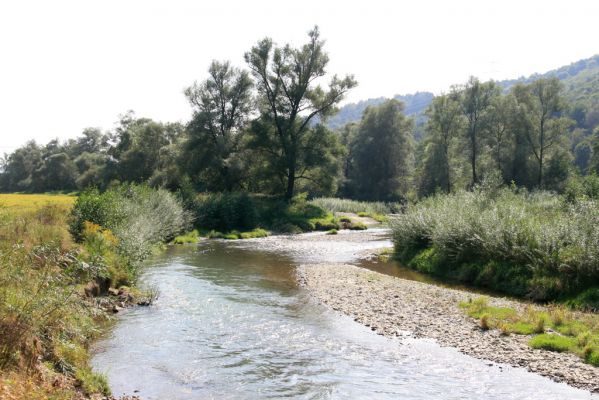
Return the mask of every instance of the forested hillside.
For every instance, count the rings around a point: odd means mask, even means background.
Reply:
[[[381,104],[388,99],[384,97],[379,97],[371,99],[359,101],[358,103],[349,103],[340,108],[339,112],[327,120],[327,126],[332,129],[337,129],[350,122],[355,122],[360,120],[365,109],[369,106],[375,106]],[[393,96],[393,99],[403,102],[405,106],[404,112],[406,116],[415,117],[418,121],[418,117],[422,115],[434,97],[433,93],[427,92],[418,92],[414,94],[400,95]]]
[[[498,81],[497,85],[507,90],[518,83],[529,83],[540,78],[557,77],[564,85],[564,95],[567,100],[572,103],[577,111],[577,121],[583,122],[586,115],[585,110],[599,103],[599,54],[590,58],[578,61],[566,66],[540,74],[534,74],[530,76],[510,80]],[[340,108],[339,112],[327,121],[327,126],[332,129],[337,129],[350,122],[359,121],[366,107],[381,104],[386,100],[385,96],[361,101],[354,103],[349,103]],[[419,126],[425,121],[424,112],[431,102],[434,96],[429,92],[418,92],[413,94],[393,96],[394,99],[404,102],[405,106],[405,115],[414,117],[416,122],[415,127]],[[589,116],[591,123],[596,125],[599,121],[599,113],[595,113]],[[417,131],[414,138],[419,139],[419,135]]]

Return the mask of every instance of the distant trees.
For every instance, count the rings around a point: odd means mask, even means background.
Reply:
[[[454,147],[458,135],[463,130],[464,122],[459,102],[456,96],[446,95],[441,95],[434,98],[426,113],[428,118],[427,131],[429,138],[429,145],[426,156],[427,157],[426,176],[427,182],[421,182],[426,186],[438,186],[448,193],[452,191],[452,166],[450,162],[452,147]]]
[[[562,88],[556,77],[548,79],[540,79],[527,85],[517,85],[513,91],[517,101],[519,110],[517,118],[522,126],[522,130],[536,160],[538,167],[537,175],[538,179],[537,185],[542,188],[544,184],[545,165],[548,154],[559,141],[568,133],[573,121],[564,115],[566,104],[560,93]]]
[[[333,76],[325,88],[318,84],[326,75],[329,60],[317,27],[309,32],[307,42],[298,47],[277,45],[269,38],[261,40],[244,55],[248,70],[237,68],[227,61],[212,61],[205,79],[188,87],[184,92],[194,112],[189,123],[163,123],[125,113],[110,132],[87,127],[79,138],[62,142],[54,140],[45,145],[30,142],[0,160],[0,191],[74,190],[94,186],[104,190],[120,182],[144,182],[156,187],[214,192],[249,191],[278,195],[288,200],[300,191],[314,195],[335,195],[370,200],[393,201],[413,200],[439,192],[453,192],[476,185],[487,179],[497,184],[512,184],[530,189],[564,190],[571,173],[599,173],[599,101],[591,95],[593,83],[581,75],[576,81],[584,90],[568,86],[566,94],[558,79],[545,77],[505,87],[493,82],[482,82],[474,77],[431,100],[432,93],[404,96],[410,109],[398,100],[371,99],[348,108],[356,116],[369,104],[360,121],[339,126],[348,116],[335,119],[336,131],[325,126],[346,94],[356,83],[352,76],[341,78]],[[427,103],[426,113],[420,112]]]
[[[466,128],[464,132],[467,139],[467,146],[470,154],[469,158],[471,170],[471,187],[479,182],[479,174],[477,174],[477,166],[482,137],[485,133],[486,125],[488,122],[488,112],[495,96],[499,95],[499,90],[492,81],[481,83],[477,78],[471,77],[469,81],[462,87],[454,92],[456,95],[466,121]]]
[[[411,169],[413,164],[412,133],[413,121],[405,117],[403,113],[403,103],[393,100],[389,100],[381,105],[367,108],[357,129],[355,136],[349,146],[351,153],[350,166],[348,172],[348,177],[352,190],[353,197],[366,200],[387,201],[397,201],[405,199],[410,188]]]

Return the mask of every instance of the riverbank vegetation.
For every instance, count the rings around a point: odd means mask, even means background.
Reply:
[[[40,145],[31,141],[0,161],[0,192],[82,191],[78,198],[56,196],[64,203],[40,207],[21,204],[19,195],[4,198],[3,255],[8,266],[2,294],[10,305],[2,322],[26,321],[21,342],[5,344],[12,352],[5,366],[18,365],[38,351],[56,369],[56,354],[72,354],[55,350],[55,337],[38,338],[46,315],[61,315],[42,308],[61,302],[57,300],[91,282],[88,292],[103,293],[110,287],[117,290],[135,283],[143,262],[161,242],[193,243],[203,236],[228,239],[262,237],[270,232],[295,233],[319,230],[333,234],[341,229],[366,229],[365,225],[339,213],[352,213],[386,222],[390,213],[397,259],[420,271],[538,301],[563,301],[574,307],[596,310],[599,306],[599,140],[599,92],[573,101],[556,75],[504,85],[473,78],[427,101],[426,112],[415,120],[406,116],[405,104],[393,99],[365,109],[359,119],[334,129],[328,123],[347,93],[358,84],[352,75],[339,77],[328,72],[329,59],[317,26],[301,46],[281,45],[266,37],[245,52],[245,69],[224,61],[212,61],[205,79],[191,84],[184,92],[192,110],[192,118],[184,123],[157,122],[128,112],[120,116],[114,130],[85,129],[79,138]],[[57,335],[83,348],[93,333],[72,333],[59,325]],[[64,362],[72,379],[88,376],[79,361]],[[24,289],[41,295],[39,315],[30,314],[38,303],[25,301]],[[24,286],[14,286],[19,279],[29,282]],[[57,277],[46,283],[47,274]],[[64,211],[73,203],[72,214]],[[332,75],[327,85],[321,80]]]
[[[473,190],[431,197],[410,208],[405,214],[399,216],[392,221],[396,254],[401,261],[420,271],[468,283],[539,301],[569,301],[572,305],[594,309],[599,308],[597,292],[599,284],[599,207],[597,200],[586,197],[572,201],[546,192],[530,192],[513,188],[480,187]]]
[[[563,352],[571,352],[578,355],[588,363],[595,366],[599,366],[599,316],[592,314],[575,313],[561,306],[553,306],[546,310],[540,310],[530,306],[521,311],[507,307],[498,307],[490,306],[486,297],[481,297],[467,302],[463,302],[459,304],[469,316],[478,320],[482,329],[499,329],[503,335],[515,334],[522,335],[533,335],[528,343],[532,348]]]
[[[8,205],[0,207],[0,397],[15,399],[45,398],[70,399],[93,394],[109,394],[109,388],[104,376],[93,373],[89,365],[89,345],[102,331],[101,327],[112,311],[129,303],[149,303],[151,295],[132,289],[142,261],[151,253],[151,247],[179,233],[188,222],[186,211],[172,194],[143,187],[132,186],[116,189],[100,194],[94,191],[84,193],[76,199],[70,196],[0,195],[0,201]]]

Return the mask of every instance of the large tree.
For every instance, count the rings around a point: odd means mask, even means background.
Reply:
[[[440,168],[436,170],[444,176],[437,178],[443,185],[442,189],[449,193],[452,191],[452,181],[450,159],[450,150],[455,139],[458,135],[463,125],[463,118],[459,104],[454,97],[447,95],[441,95],[434,98],[426,113],[428,119],[426,129],[430,139],[431,144],[427,149],[429,153],[429,163],[436,159],[439,163]]]
[[[404,104],[396,100],[389,100],[379,106],[367,108],[363,116],[355,139],[352,145],[352,167],[350,173],[350,178],[355,189],[355,197],[367,200],[388,201],[396,201],[405,199],[408,191],[412,162],[412,137],[413,121],[403,115]]]
[[[472,176],[471,181],[472,186],[478,183],[479,179],[477,168],[478,158],[481,144],[485,131],[488,113],[494,97],[499,96],[499,90],[493,81],[482,83],[477,78],[471,77],[465,85],[457,89],[453,94],[459,99],[462,110],[467,122],[466,124],[465,135],[469,152],[470,164]]]
[[[527,85],[518,85],[514,87],[513,92],[518,102],[519,110],[518,119],[525,137],[537,162],[537,181],[538,187],[542,188],[544,184],[544,174],[545,164],[548,154],[557,143],[564,138],[573,121],[565,116],[566,104],[561,94],[562,85],[557,78],[550,78],[537,80]]]
[[[322,142],[313,140],[307,141],[304,137],[314,134],[313,125],[315,118],[325,119],[335,111],[335,107],[343,98],[347,91],[357,84],[352,75],[342,79],[333,76],[326,91],[315,81],[325,76],[329,57],[323,49],[324,41],[320,39],[319,29],[315,27],[309,34],[309,41],[298,49],[287,45],[281,47],[275,46],[270,38],[265,38],[245,54],[245,59],[256,81],[259,97],[260,112],[262,121],[272,125],[273,140],[262,140],[258,143],[268,143],[271,156],[278,159],[272,164],[280,168],[285,180],[285,197],[288,201],[293,197],[297,180],[309,177],[305,169],[309,165],[298,165],[305,153],[317,153]]]
[[[244,167],[237,156],[240,149],[241,138],[244,126],[251,110],[251,91],[252,83],[249,73],[232,67],[228,61],[223,62],[213,61],[209,68],[209,77],[201,83],[196,83],[185,90],[185,94],[194,109],[194,115],[188,126],[188,140],[185,146],[185,157],[189,162],[189,171],[197,177],[209,190],[232,190],[240,187],[244,171]]]

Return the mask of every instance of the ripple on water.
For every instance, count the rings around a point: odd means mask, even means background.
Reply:
[[[453,349],[440,347],[432,341],[411,339],[393,340],[374,334],[367,328],[312,301],[294,282],[293,266],[303,262],[326,261],[346,262],[354,259],[357,253],[368,248],[389,246],[388,240],[381,237],[370,243],[355,240],[358,236],[347,236],[348,240],[320,241],[316,234],[304,237],[272,238],[239,242],[209,242],[198,247],[180,247],[169,250],[142,277],[143,284],[157,286],[161,295],[153,307],[133,309],[124,313],[111,335],[98,344],[93,361],[94,368],[108,375],[114,394],[139,392],[143,399],[192,399],[215,398],[240,399],[270,398],[405,399],[591,399],[590,394],[508,366],[491,365],[461,354]]]

